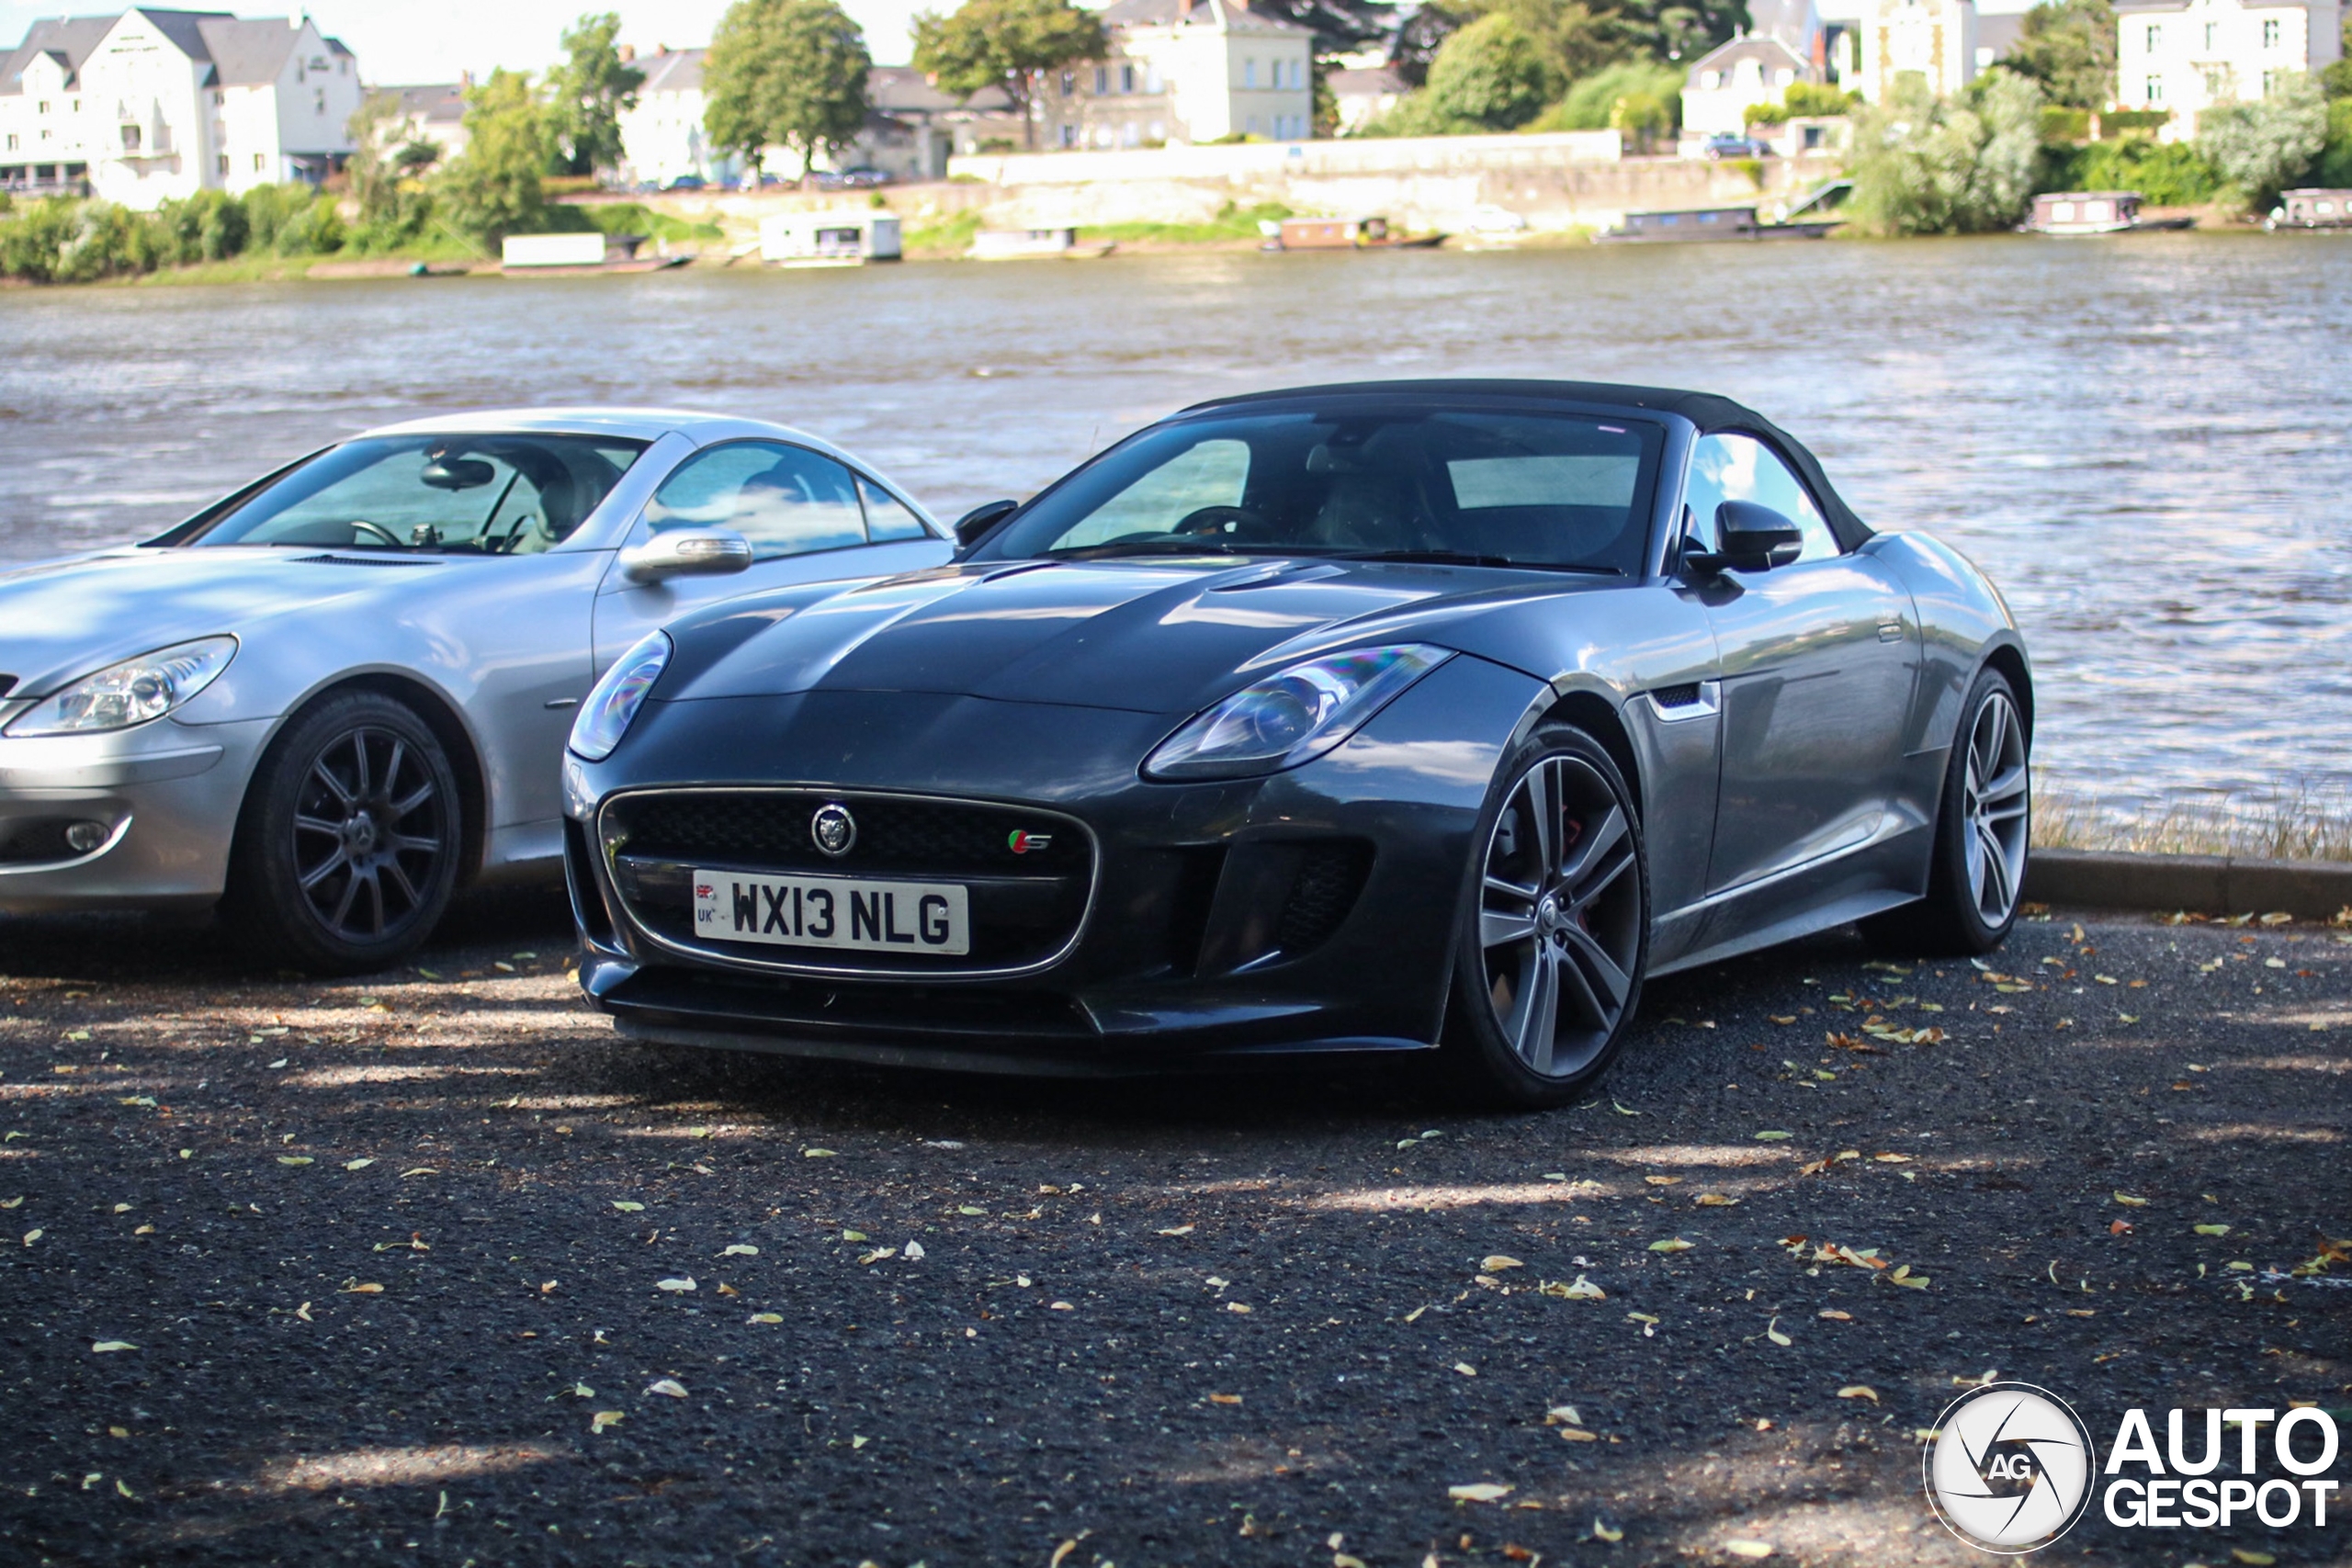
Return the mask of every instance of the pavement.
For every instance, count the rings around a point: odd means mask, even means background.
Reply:
[[[2103,1447],[2125,1407],[2352,1405],[2347,1201],[2352,933],[2309,922],[2231,925],[2038,913],[1986,964],[1886,962],[1840,935],[1657,983],[1623,1063],[1592,1100],[1550,1114],[1464,1114],[1393,1066],[1175,1083],[1070,1085],[868,1071],[624,1044],[576,998],[560,901],[534,895],[475,902],[414,967],[354,984],[257,975],[216,937],[115,918],[0,921],[0,1556],[10,1563],[507,1563],[1111,1564],[1973,1563],[1921,1497],[1921,1436],[1971,1383],[2021,1378],[2070,1400]],[[2116,1562],[2345,1562],[2342,1526],[2126,1532],[2093,1511],[2052,1557]]]

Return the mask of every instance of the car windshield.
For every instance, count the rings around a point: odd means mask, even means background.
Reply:
[[[1168,423],[1119,445],[1046,492],[974,554],[980,558],[1017,558],[1176,554],[1298,555],[1448,561],[1638,575],[1664,435],[1647,422],[1540,412],[1371,407],[1328,412],[1238,412]]]
[[[234,499],[183,542],[202,546],[243,545],[516,555],[542,552],[568,536],[589,515],[644,448],[644,443],[605,436],[497,433],[367,437],[329,449],[248,495]]]

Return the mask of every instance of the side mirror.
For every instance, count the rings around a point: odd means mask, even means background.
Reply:
[[[960,550],[973,547],[998,525],[1018,511],[1021,503],[1009,498],[985,503],[970,511],[956,522],[952,530]]]
[[[681,576],[714,576],[742,572],[753,563],[753,549],[749,540],[735,531],[713,527],[678,529],[657,534],[645,542],[623,551],[619,558],[623,575],[631,582],[645,585]]]
[[[1756,502],[1733,500],[1720,503],[1715,515],[1719,549],[1713,552],[1690,552],[1684,556],[1685,565],[1710,575],[1725,570],[1761,570],[1792,563],[1802,550],[1802,533],[1785,515]]]

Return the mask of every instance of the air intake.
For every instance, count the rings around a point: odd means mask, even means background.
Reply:
[[[385,557],[348,556],[328,553],[294,558],[299,562],[311,564],[330,564],[366,567],[425,567],[440,564],[437,560]]]

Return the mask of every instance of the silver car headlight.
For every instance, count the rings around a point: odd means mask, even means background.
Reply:
[[[1361,649],[1311,659],[1259,680],[1194,716],[1150,753],[1144,767],[1146,777],[1173,781],[1253,776],[1297,766],[1337,747],[1408,687],[1452,656],[1449,650],[1416,644]]]
[[[9,737],[48,737],[121,730],[152,721],[177,709],[210,684],[228,667],[239,646],[234,637],[218,636],[164,648],[110,666],[67,686],[22,713],[6,728]]]
[[[633,646],[616,661],[592,689],[581,709],[571,732],[568,749],[585,761],[602,761],[620,744],[645,698],[661,675],[673,653],[673,643],[664,632],[655,631]]]

